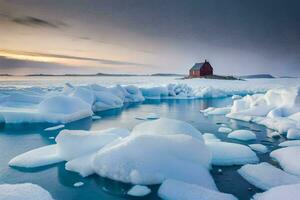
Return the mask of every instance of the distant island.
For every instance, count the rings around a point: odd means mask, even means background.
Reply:
[[[102,73],[99,73],[95,74],[63,74],[59,75],[51,74],[29,74],[24,76],[178,76],[182,77],[186,75],[177,74],[165,73],[164,73],[148,74],[144,74],[140,75],[136,74],[114,74]]]
[[[239,78],[244,79],[251,79],[266,78],[276,78],[270,74],[254,74],[256,75],[251,75],[239,76]]]

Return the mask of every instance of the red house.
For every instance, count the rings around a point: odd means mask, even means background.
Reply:
[[[213,75],[213,68],[207,60],[204,61],[206,62],[200,63],[195,63],[193,67],[190,69],[189,73],[189,77],[191,78],[200,77],[204,76]]]

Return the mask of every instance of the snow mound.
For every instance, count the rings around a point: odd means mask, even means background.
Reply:
[[[163,182],[158,191],[158,193],[159,197],[163,199],[180,200],[238,200],[233,195],[229,194],[223,193],[205,188],[198,185],[192,184],[170,179],[168,179]]]
[[[256,163],[259,161],[258,158],[254,152],[247,146],[239,144],[234,143],[220,142],[206,142],[207,146],[208,146],[212,153],[212,164],[214,165],[225,166],[236,165],[240,165],[248,163]]]
[[[161,118],[156,120],[144,122],[139,124],[134,127],[131,134],[133,135],[148,134],[170,135],[179,134],[184,134],[192,136],[202,141],[203,141],[202,135],[200,131],[199,131],[191,125],[190,124],[183,121],[172,119],[165,118]]]
[[[227,127],[219,127],[218,132],[224,133],[228,133],[232,132],[232,129]]]
[[[300,150],[300,146],[290,146],[292,147],[288,147],[275,150],[271,152],[270,157],[274,159],[279,162],[280,166],[287,172],[292,174],[300,176],[300,156],[299,158]]]
[[[282,199],[289,200],[298,200],[300,195],[300,184],[292,184],[290,185],[285,185],[272,188],[269,190],[263,193],[259,193],[253,196],[253,199],[256,200],[284,200]]]
[[[250,144],[249,146],[251,149],[260,153],[267,153],[269,151],[267,147],[265,145],[261,144]]]
[[[254,132],[247,130],[236,130],[234,131],[230,133],[229,133],[227,137],[232,139],[243,140],[241,141],[255,140],[256,138],[256,136]]]
[[[138,185],[136,185],[132,187],[127,193],[128,195],[133,196],[137,196],[137,197],[149,195],[147,194],[151,193],[151,189],[146,186]]]
[[[143,185],[158,184],[168,178],[172,178],[189,182],[215,189],[214,183],[208,171],[210,165],[211,155],[204,143],[200,140],[187,135],[179,134],[176,135],[142,134],[132,135],[119,141],[119,142],[106,148],[101,149],[95,156],[93,164],[94,169],[100,176],[107,177],[114,180],[130,183]]]
[[[273,187],[284,185],[299,183],[300,183],[300,178],[296,176],[287,173],[282,170],[277,168],[272,165],[268,164],[270,163],[262,162],[264,163],[254,164],[248,164],[241,167],[238,171],[239,174],[250,183],[259,188],[263,190],[267,190]]]
[[[53,200],[53,199],[48,191],[37,185],[29,183],[23,183],[21,184],[0,184],[0,199],[5,200]]]

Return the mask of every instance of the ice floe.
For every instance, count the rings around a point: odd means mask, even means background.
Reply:
[[[220,108],[210,107],[204,110],[201,110],[199,111],[207,115],[224,115],[230,112],[231,111],[231,107],[222,107]]]
[[[127,193],[128,195],[133,196],[137,196],[137,197],[149,195],[147,194],[151,193],[151,189],[149,187],[140,185],[136,185],[132,187]]]
[[[300,146],[300,140],[286,140],[288,141],[281,142],[278,146],[282,147],[295,146]]]
[[[240,140],[245,141],[251,140],[255,140],[256,138],[256,134],[254,132],[247,130],[236,130],[232,132],[227,135],[228,138]]]
[[[299,158],[300,150],[300,146],[289,146],[291,147],[287,147],[275,150],[270,153],[270,157],[276,160],[285,171],[292,174],[300,176],[300,156]]]
[[[267,153],[269,151],[267,147],[265,145],[261,144],[250,144],[249,146],[251,149],[260,153]]]
[[[247,164],[241,167],[238,171],[239,174],[250,183],[259,188],[263,190],[267,190],[273,187],[290,184],[300,183],[300,178],[294,175],[292,175],[280,169],[275,167],[269,163],[263,162],[264,163],[254,164]]]
[[[300,184],[292,184],[290,185],[284,185],[276,187],[274,187],[267,191],[263,193],[259,193],[254,195],[253,198],[253,200],[298,200],[300,195]]]
[[[207,146],[208,146],[212,153],[212,164],[214,165],[225,166],[236,165],[240,165],[248,163],[257,163],[259,160],[255,153],[247,146],[240,144],[224,142],[206,142]]]
[[[300,139],[300,129],[290,128],[287,133],[287,139]]]
[[[163,182],[158,191],[158,195],[163,199],[182,200],[213,200],[237,200],[237,198],[230,194],[223,193],[213,190],[208,189],[204,187],[198,185],[186,183],[181,181],[169,179],[168,179]]]
[[[80,187],[84,185],[84,183],[82,182],[77,182],[72,185],[75,187]]]
[[[202,135],[205,142],[217,142],[222,141],[214,135],[215,134],[209,133],[205,133]]]
[[[232,129],[227,127],[222,127],[224,126],[220,127],[219,126],[218,132],[224,133],[228,133],[232,132]]]
[[[44,189],[41,187],[35,184],[27,183],[23,183],[21,184],[0,184],[0,199],[5,200],[53,200],[53,199],[49,192]]]
[[[63,125],[52,126],[54,127],[49,127],[45,129],[43,130],[45,131],[50,131],[57,130],[61,129],[65,127],[65,125],[61,124]]]

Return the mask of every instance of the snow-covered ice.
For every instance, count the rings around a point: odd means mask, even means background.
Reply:
[[[75,187],[80,187],[84,185],[84,183],[80,181],[81,182],[77,182],[72,185]]]
[[[228,133],[232,132],[232,129],[227,127],[222,127],[224,126],[220,127],[219,126],[218,132],[224,133]]]
[[[0,199],[3,200],[53,200],[53,199],[50,193],[41,187],[35,184],[27,183],[24,183],[20,184],[0,184]]]
[[[260,153],[267,153],[269,151],[267,147],[265,145],[261,144],[250,144],[249,146],[251,149]]]
[[[256,135],[253,131],[247,130],[236,130],[232,132],[227,135],[228,138],[240,140],[245,141],[251,140],[255,140],[256,139]]]
[[[149,195],[147,194],[151,193],[151,189],[149,187],[140,185],[136,185],[132,187],[127,193],[128,195],[133,196],[137,196],[137,197]]]
[[[259,161],[258,158],[254,152],[247,146],[240,144],[224,142],[206,142],[207,146],[208,146],[212,153],[212,164],[214,165],[225,166],[236,165],[240,165],[248,163],[256,163]]]
[[[278,146],[282,147],[295,146],[300,146],[300,140],[286,140],[288,141],[281,142]]]
[[[93,115],[92,118],[93,120],[97,120],[101,119],[101,117],[96,115]]]
[[[300,176],[300,156],[299,158],[300,152],[300,146],[289,146],[291,147],[287,147],[275,150],[270,153],[270,157],[276,160],[285,171],[292,174]]]
[[[54,127],[49,127],[43,130],[46,131],[50,131],[57,130],[61,129],[65,127],[65,125],[61,124],[62,125],[52,126]]]
[[[163,199],[178,200],[237,200],[237,198],[230,194],[222,193],[218,191],[208,189],[204,187],[198,185],[186,183],[181,181],[169,179],[168,179],[163,182],[158,191],[158,195]]]
[[[209,133],[205,133],[202,135],[205,142],[215,142],[222,141],[214,135],[215,134]]]
[[[300,129],[290,128],[287,133],[287,139],[300,139]]]
[[[289,185],[284,185],[276,187],[274,187],[267,191],[263,193],[259,193],[253,196],[253,200],[298,200],[300,195],[300,184],[293,184]]]
[[[241,167],[238,171],[239,174],[250,183],[259,188],[263,190],[267,190],[273,187],[290,184],[300,183],[300,178],[294,175],[292,175],[278,168],[277,168],[270,164],[265,162],[261,162],[263,163],[255,164],[247,164]]]
[[[224,115],[230,112],[231,111],[231,107],[222,107],[220,108],[210,107],[204,110],[200,110],[200,112],[201,112],[208,115]]]

